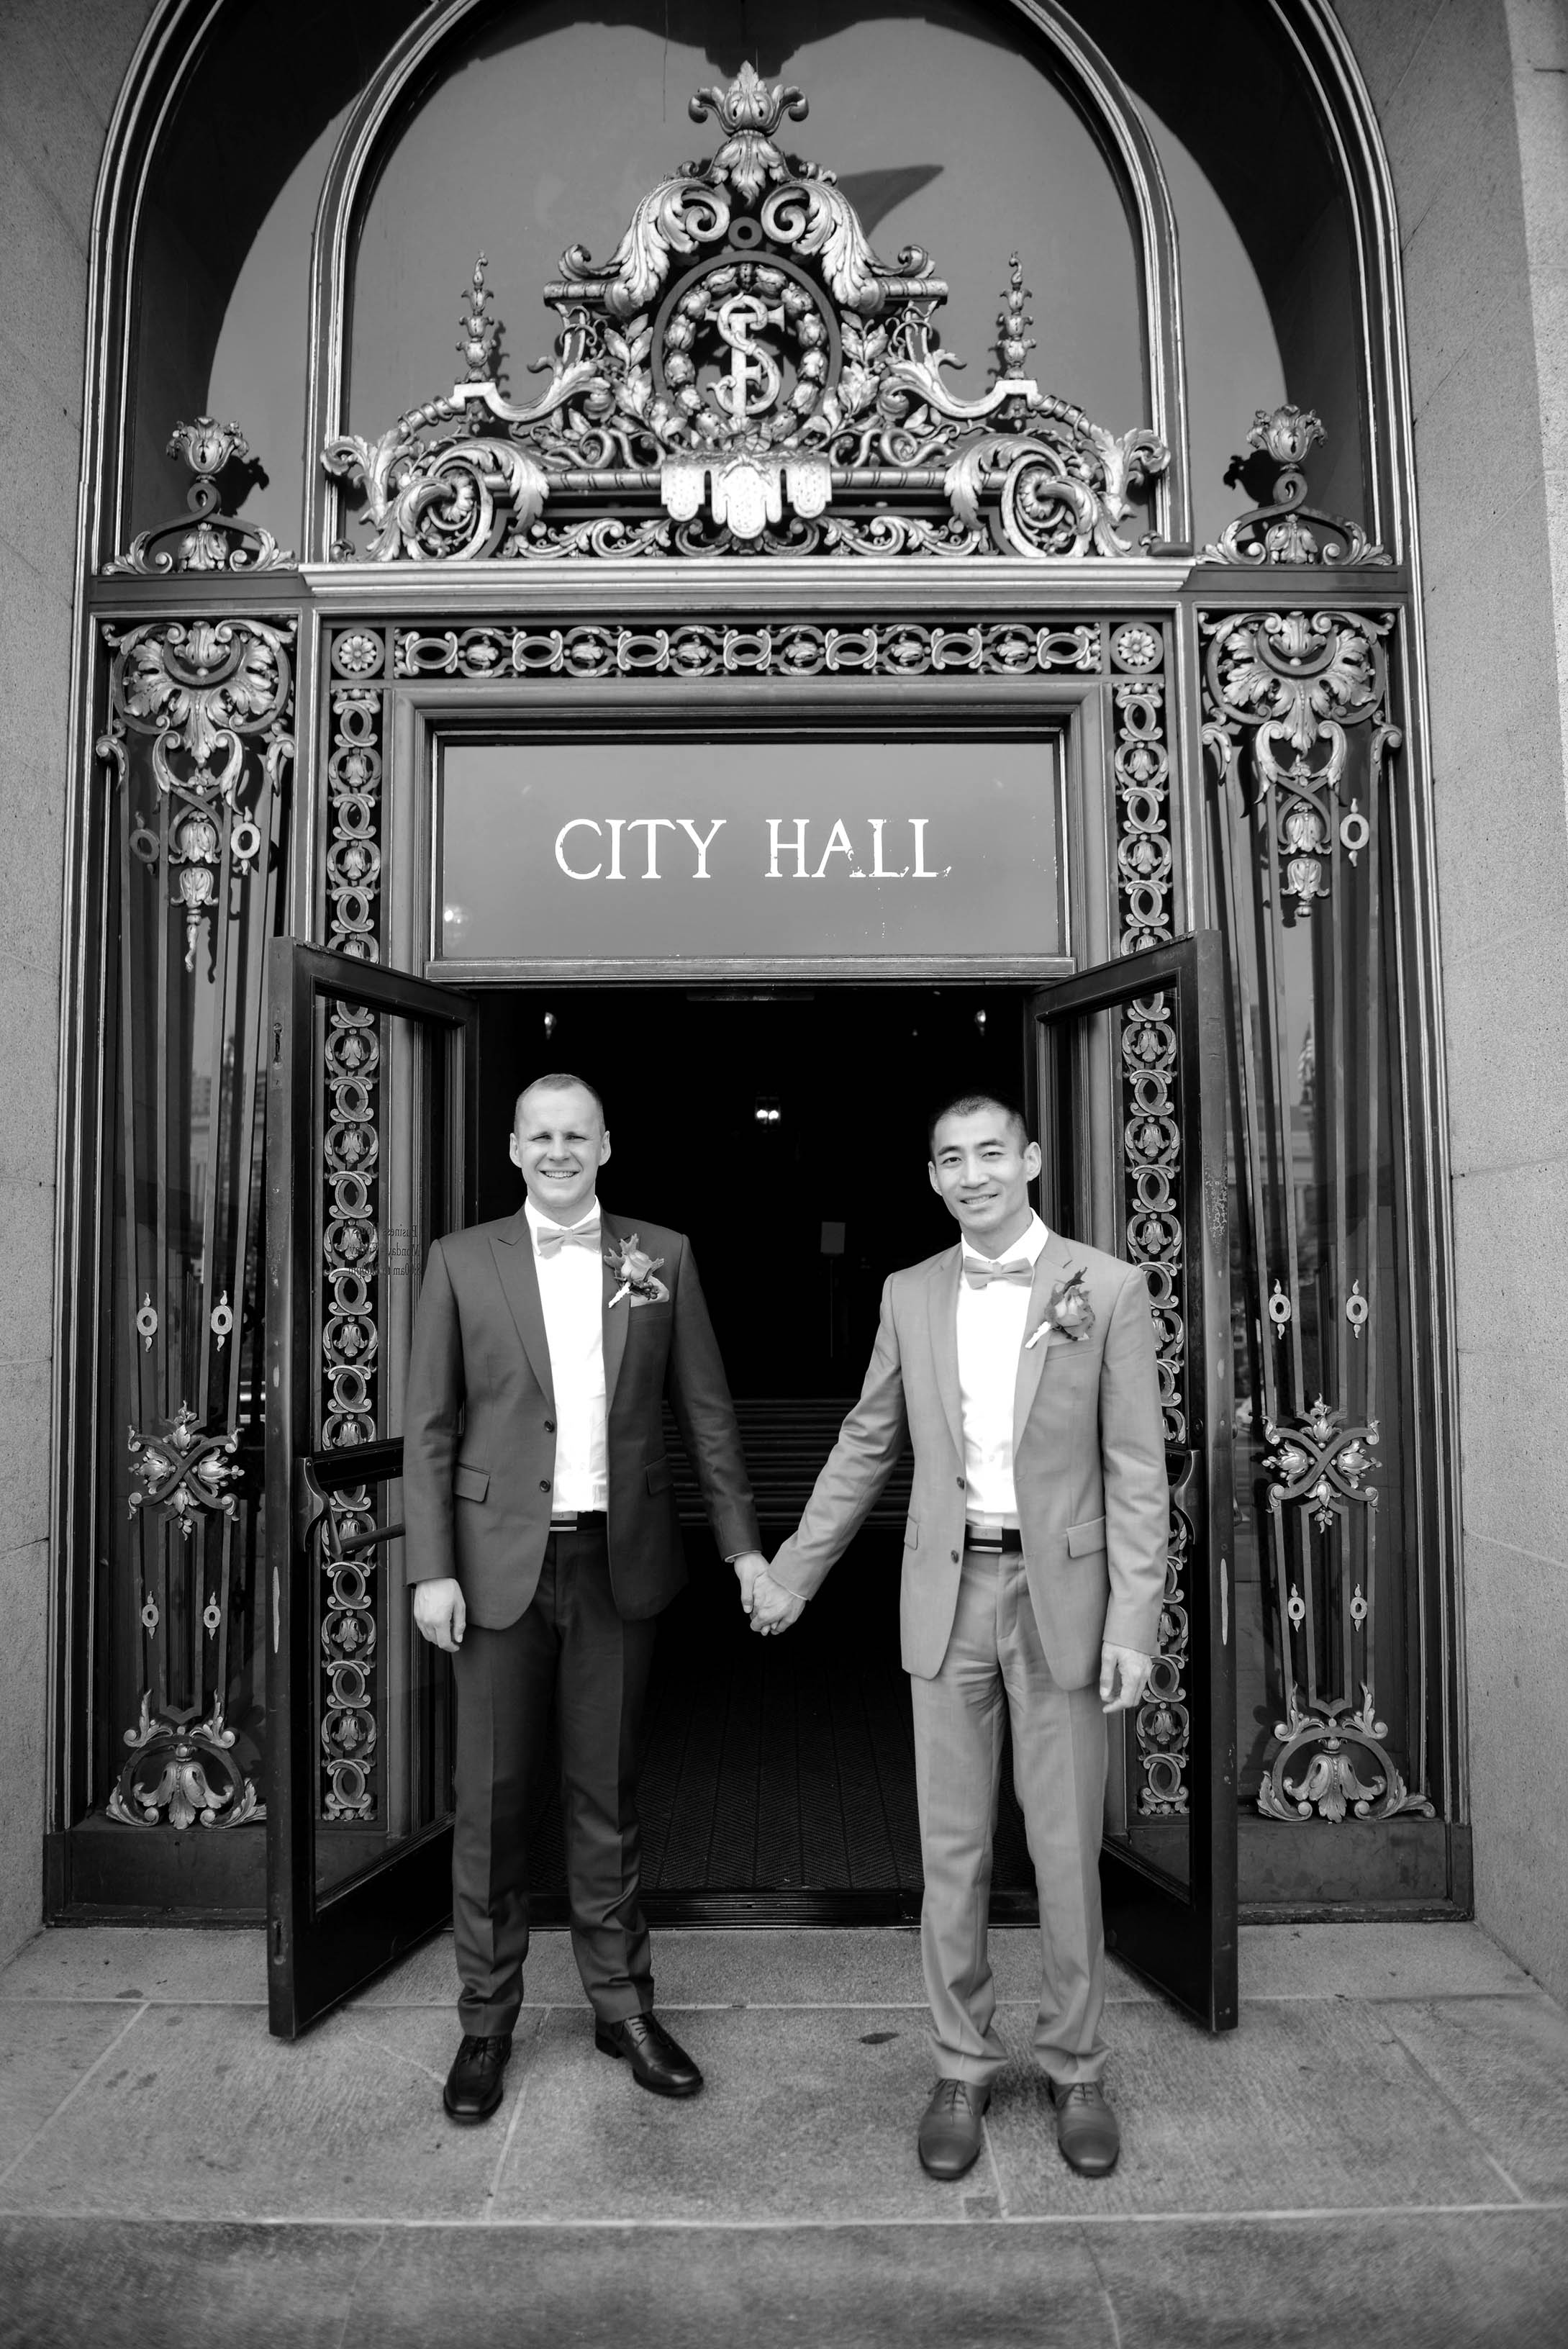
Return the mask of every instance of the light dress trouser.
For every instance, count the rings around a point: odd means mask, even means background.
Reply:
[[[921,1954],[939,2075],[989,2084],[1006,2060],[995,2023],[995,1994],[987,1951],[987,1918],[1006,1707],[1011,1718],[1015,1780],[1037,1886],[1041,1940],[1041,1995],[1032,2044],[1038,2065],[1058,2085],[1100,2078],[1109,2054],[1099,2031],[1105,1992],[1104,1944],[1099,1875],[1108,1746],[1098,1684],[1067,1692],[1055,1682],[1044,1656],[1021,1554],[965,1549],[954,1632],[935,1678],[912,1677],[916,1774],[924,1876]]]

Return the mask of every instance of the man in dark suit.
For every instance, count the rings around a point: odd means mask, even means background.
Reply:
[[[500,2106],[530,1936],[525,1831],[538,1781],[552,1696],[559,1719],[573,1944],[603,2052],[629,2061],[640,2085],[672,2097],[696,2094],[702,2075],[655,2017],[649,1937],[640,1910],[636,1786],[656,1619],[686,1580],[661,1414],[666,1392],[700,1483],[717,1545],[747,1584],[761,1566],[757,1519],[727,1381],[689,1247],[681,1233],[601,1212],[595,1181],[611,1148],[600,1096],[577,1077],[542,1076],[519,1095],[510,1148],[528,1195],[515,1216],[451,1234],[432,1246],[416,1319],[404,1421],[407,1568],[419,1631],[452,1655],[458,1709],[453,1902],[463,2037],[444,2091],[454,2121],[482,2122]]]

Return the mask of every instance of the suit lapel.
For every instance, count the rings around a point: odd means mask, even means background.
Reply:
[[[930,1289],[931,1340],[938,1390],[958,1458],[963,1461],[964,1448],[956,1339],[956,1312],[962,1255],[962,1245],[934,1265]]]
[[[501,1287],[525,1353],[540,1386],[553,1409],[554,1396],[548,1343],[539,1288],[532,1234],[524,1212],[521,1209],[507,1226],[490,1240]]]
[[[1069,1268],[1069,1250],[1067,1244],[1052,1231],[1036,1261],[1025,1331],[1026,1340],[1039,1321],[1052,1288],[1066,1278]],[[1049,1347],[1048,1337],[1032,1347],[1021,1342],[1016,1378],[1014,1411],[1014,1446],[1015,1459],[1039,1386]]]
[[[613,1266],[605,1261],[602,1268],[603,1352],[607,1413],[613,1403],[626,1345],[632,1308],[629,1299],[623,1299],[612,1312],[609,1301],[620,1285]],[[624,1240],[630,1229],[602,1211],[602,1229],[605,1242]]]

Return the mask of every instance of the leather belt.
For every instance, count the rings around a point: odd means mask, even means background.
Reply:
[[[606,1512],[602,1510],[582,1510],[552,1513],[550,1522],[550,1529],[552,1533],[568,1530],[582,1530],[603,1527],[606,1524]]]
[[[1005,1554],[1021,1554],[1023,1545],[1020,1529],[1016,1527],[980,1527],[965,1526],[965,1547],[971,1550]]]

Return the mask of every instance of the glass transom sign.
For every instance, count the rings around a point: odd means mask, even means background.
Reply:
[[[1048,968],[1066,955],[1058,751],[1052,740],[799,740],[447,742],[440,748],[437,957],[445,967],[521,963],[767,962],[802,967],[884,957],[903,969],[913,957]]]

